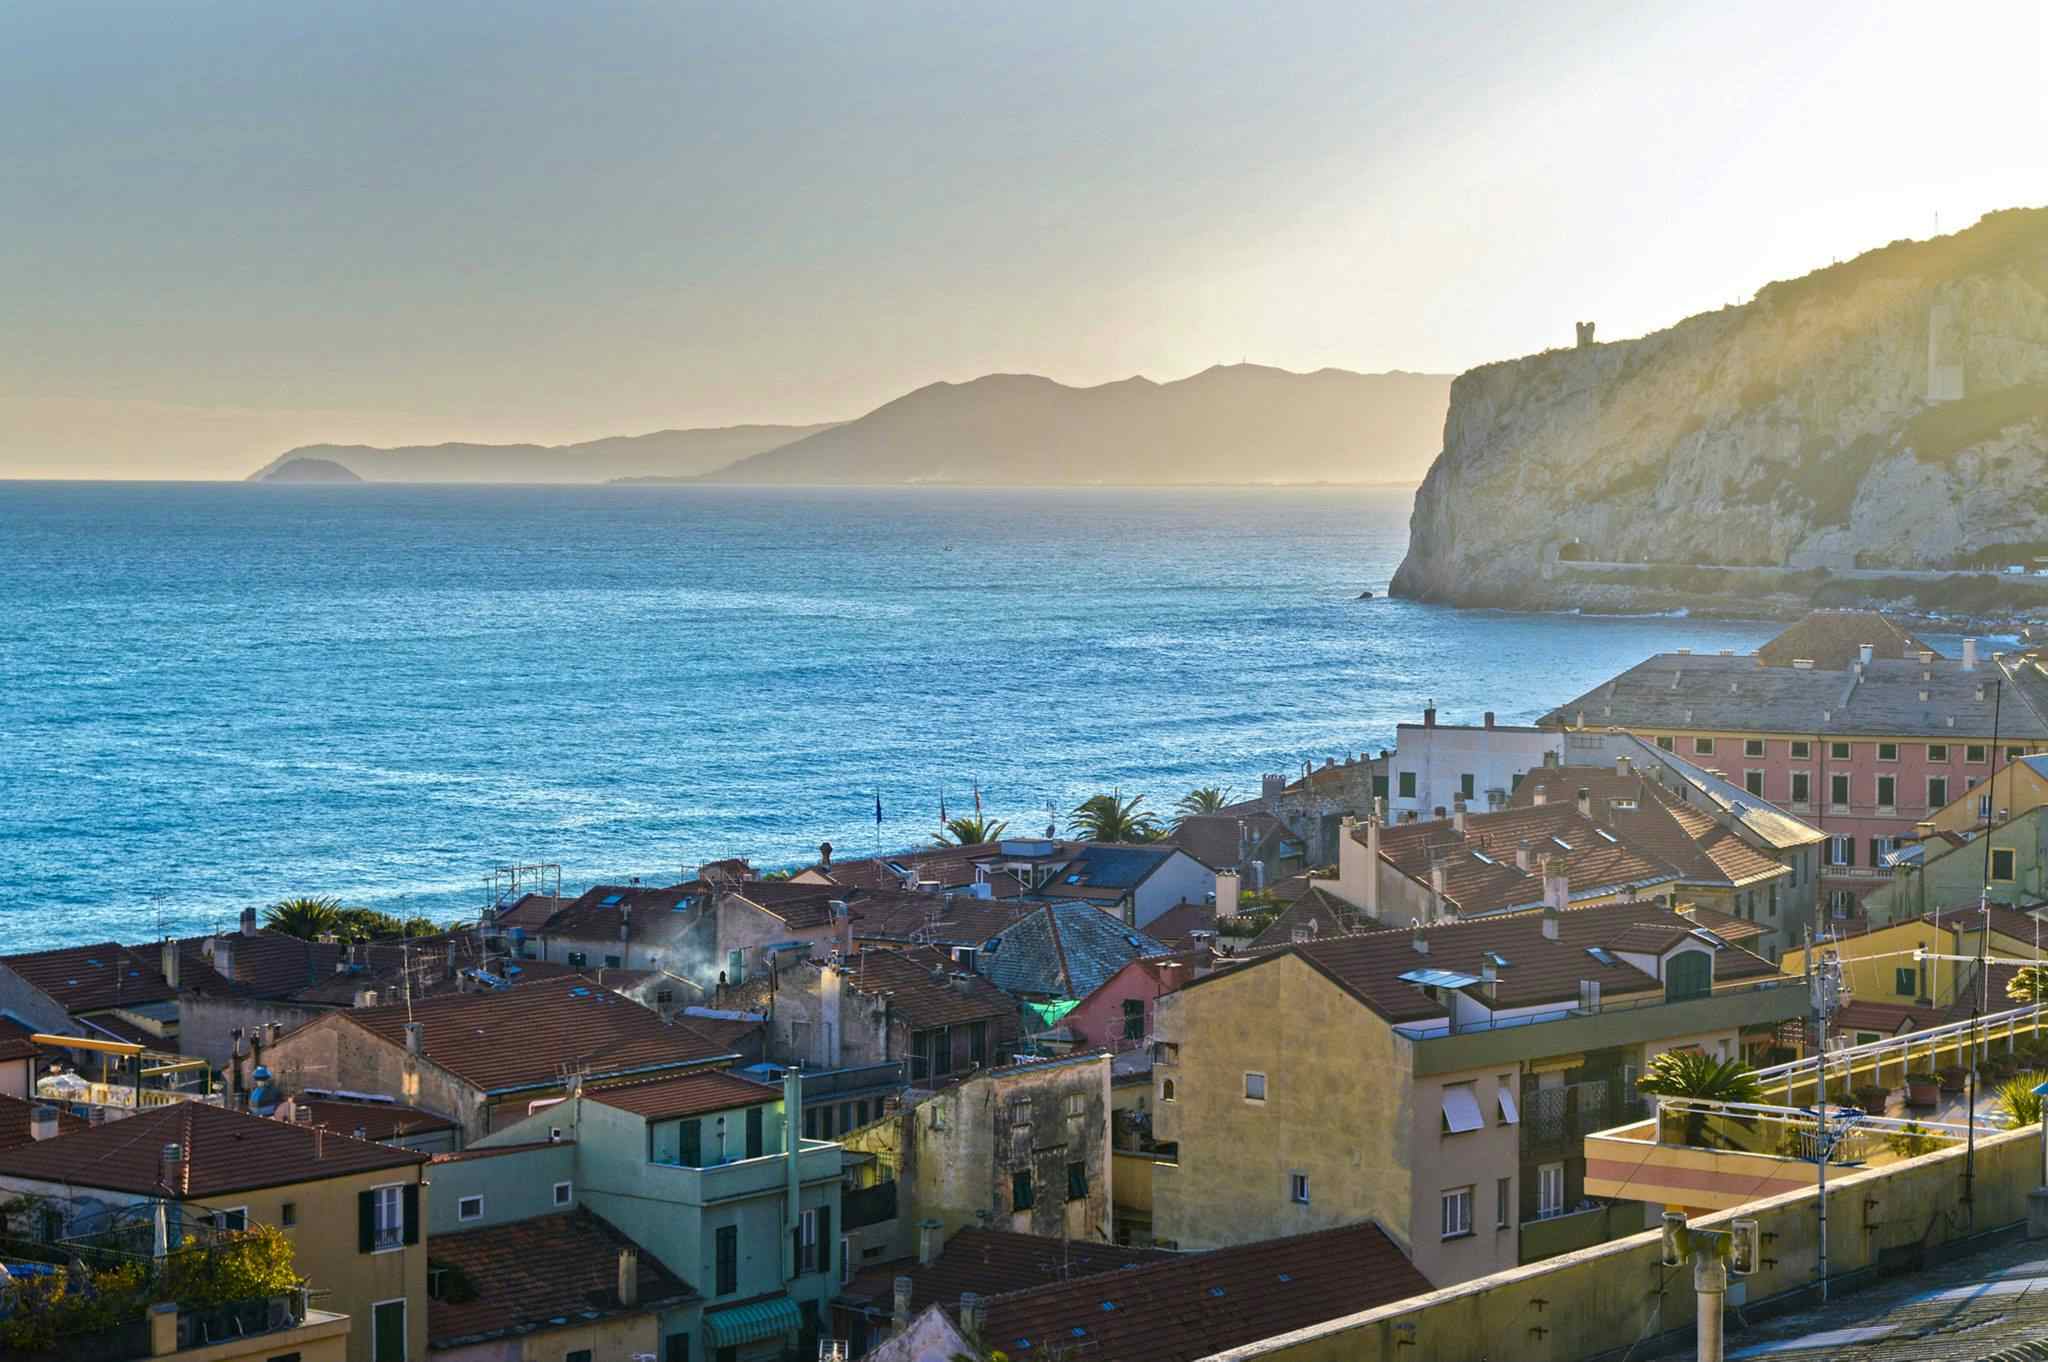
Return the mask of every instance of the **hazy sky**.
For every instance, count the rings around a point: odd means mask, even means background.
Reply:
[[[1570,341],[1574,319],[1596,318],[1603,338],[1642,333],[1886,240],[1956,228],[1993,208],[2048,201],[2048,71],[2040,0],[1999,3],[1361,3],[747,3],[164,3],[10,0],[0,23],[0,476],[239,476],[291,443],[579,438],[672,426],[845,418],[923,382],[1023,369],[1086,384],[1140,373],[1170,379],[1220,361],[1449,371]]]

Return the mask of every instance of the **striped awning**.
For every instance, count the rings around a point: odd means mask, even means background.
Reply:
[[[734,1347],[797,1331],[802,1328],[802,1318],[796,1303],[785,1296],[743,1305],[715,1314],[706,1314],[705,1319],[714,1347]]]

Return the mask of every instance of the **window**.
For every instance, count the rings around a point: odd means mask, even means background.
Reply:
[[[1173,1079],[1169,1078],[1162,1081],[1160,1098],[1164,1102],[1174,1102],[1176,1098],[1176,1085]]]
[[[1309,1176],[1302,1172],[1290,1173],[1290,1198],[1292,1202],[1302,1205],[1310,1205],[1310,1189]]]
[[[808,1209],[801,1212],[798,1234],[798,1273],[813,1273],[819,1270],[818,1256],[819,1238],[818,1210]]]
[[[1472,1203],[1473,1189],[1470,1185],[1445,1191],[1441,1197],[1441,1234],[1444,1239],[1466,1236],[1472,1233]]]
[[[1398,777],[1399,798],[1412,799],[1416,797],[1417,784],[1416,773],[1411,771],[1400,771]]]
[[[1441,1101],[1443,1123],[1442,1130],[1445,1134],[1465,1133],[1483,1128],[1485,1123],[1471,1082],[1445,1085]]]
[[[1511,1197],[1512,1179],[1508,1177],[1499,1177],[1496,1182],[1496,1228],[1501,1229],[1509,1228],[1511,1222]]]
[[[588,1349],[568,1350],[564,1355],[564,1362],[592,1362],[592,1350]]]
[[[679,1332],[667,1336],[664,1343],[663,1362],[690,1362],[691,1333]]]
[[[1927,785],[1927,802],[1930,810],[1937,810],[1945,807],[1948,802],[1948,783],[1945,777],[1929,778]]]
[[[1896,778],[1891,776],[1879,776],[1876,781],[1877,803],[1880,809],[1890,809],[1896,806]]]
[[[1035,1203],[1032,1173],[1028,1170],[1019,1170],[1013,1174],[1012,1185],[1012,1211],[1029,1210]]]
[[[1692,744],[1694,755],[1711,755],[1714,751],[1714,739],[1709,737],[1695,737]]]
[[[481,1219],[483,1214],[483,1198],[479,1195],[462,1197],[458,1202],[458,1220],[467,1221]]]
[[[1564,1209],[1564,1166],[1561,1162],[1538,1166],[1538,1218],[1551,1218],[1562,1214]]]
[[[1468,800],[1474,798],[1476,787],[1476,779],[1474,774],[1468,772],[1460,774],[1460,796]]]
[[[746,1110],[744,1122],[745,1156],[749,1158],[757,1158],[763,1156],[765,1149],[764,1126],[764,1109],[760,1107],[751,1107]]]
[[[615,969],[622,967],[622,956],[615,954],[607,954],[605,958],[605,967]]]
[[[1760,769],[1745,770],[1744,781],[1746,792],[1757,798],[1764,798],[1765,772]]]
[[[1066,1164],[1067,1176],[1067,1197],[1069,1201],[1086,1199],[1088,1192],[1088,1176],[1085,1162],[1071,1161]]]
[[[1877,746],[1877,760],[1881,762],[1897,762],[1899,754],[1897,743],[1881,742]]]
[[[1850,803],[1850,777],[1845,774],[1832,774],[1830,778],[1830,803],[1837,808],[1847,808]]]
[[[1656,743],[1659,749],[1669,752],[1675,750],[1675,741],[1672,736],[1666,735],[1657,737]]]
[[[2015,864],[2016,854],[2014,848],[1993,848],[1991,852],[1991,876],[1994,881],[2012,881],[2015,877]]]
[[[404,1242],[405,1221],[403,1187],[399,1185],[389,1185],[363,1193],[369,1212],[369,1219],[366,1251],[379,1252],[401,1247]]]
[[[1891,837],[1872,837],[1870,841],[1870,865],[1874,868],[1882,866],[1884,857],[1896,850],[1896,839]]]
[[[853,1247],[851,1237],[842,1235],[840,1241],[840,1249],[839,1268],[837,1276],[838,1284],[844,1286],[850,1282],[852,1275]]]
[[[1497,1078],[1497,1107],[1500,1124],[1510,1125],[1518,1123],[1519,1115],[1516,1097],[1512,1085],[1512,1076],[1502,1075]]]
[[[1127,1039],[1140,1039],[1144,1036],[1145,1018],[1144,1002],[1141,998],[1125,999],[1122,1004],[1123,1026],[1123,1036]]]
[[[1811,742],[1804,740],[1795,740],[1790,742],[1790,758],[1797,760],[1811,760]]]
[[[719,1295],[730,1294],[738,1290],[737,1272],[738,1262],[738,1226],[723,1226],[715,1230],[715,1293]]]
[[[587,954],[582,951],[568,951],[567,956],[567,963],[572,967],[581,969],[587,965]]]
[[[1744,756],[1749,757],[1761,757],[1766,756],[1765,741],[1761,739],[1745,739],[1744,746]]]
[[[1976,817],[1980,820],[1989,820],[1992,810],[1992,799],[1990,793],[1979,795],[1977,802]]]
[[[406,1301],[402,1298],[372,1304],[372,1362],[406,1362],[407,1354]]]
[[[1829,905],[1832,916],[1838,919],[1847,919],[1853,915],[1856,907],[1856,899],[1853,891],[1835,890],[1829,892]]]
[[[1084,1095],[1079,1093],[1071,1093],[1065,1097],[1063,1106],[1065,1115],[1070,1119],[1078,1119],[1084,1117],[1086,1113],[1086,1100]]]
[[[1790,797],[1794,804],[1806,804],[1810,798],[1810,774],[1805,771],[1796,771],[1791,773]]]
[[[1853,866],[1855,862],[1854,839],[1847,835],[1836,835],[1829,838],[1828,864],[1838,866]]]
[[[1966,745],[1965,754],[1965,762],[1972,764],[1983,764],[1987,758],[1987,749],[1985,745]]]
[[[563,1181],[553,1184],[553,1204],[557,1206],[566,1206],[571,1204],[573,1193],[572,1182]]]
[[[972,1065],[979,1067],[987,1065],[989,1049],[989,1024],[985,1019],[969,1024],[969,1058]]]
[[[1932,763],[1946,763],[1950,758],[1948,744],[1930,744],[1927,748],[1927,762]]]
[[[221,1231],[245,1231],[248,1227],[247,1207],[214,1211],[211,1218],[215,1229]]]
[[[726,970],[722,972],[725,976],[724,982],[730,985],[738,985],[745,982],[745,951],[741,949],[728,950]]]
[[[1266,1077],[1263,1073],[1247,1072],[1244,1076],[1244,1092],[1245,1100],[1251,1102],[1264,1102],[1266,1098]]]
[[[1918,982],[1917,969],[1913,967],[1895,967],[1895,975],[1894,992],[1901,997],[1916,997],[1918,993]]]
[[[281,1203],[280,1222],[283,1227],[289,1228],[295,1226],[297,1222],[296,1203],[291,1201]]]
[[[1846,761],[1851,759],[1851,744],[1847,742],[1832,742],[1830,746],[1830,759],[1838,761]]]

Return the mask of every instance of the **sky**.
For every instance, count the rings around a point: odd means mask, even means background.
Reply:
[[[2040,2],[1554,3],[1170,2],[558,3],[553,0],[136,4],[11,0],[0,27],[0,477],[240,477],[292,444],[583,439],[671,427],[846,419],[924,383],[1027,370],[1072,383],[1179,377],[1219,362],[1448,372],[1569,342],[1575,319],[1596,319],[1602,340],[1643,333],[1890,240],[1956,229],[1997,208],[2048,202],[2048,47]]]

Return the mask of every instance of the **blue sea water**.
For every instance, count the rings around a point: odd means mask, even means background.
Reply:
[[[245,906],[300,892],[449,917],[474,910],[493,864],[558,861],[568,886],[634,875],[652,880],[727,854],[772,866],[806,860],[828,838],[843,856],[929,840],[941,799],[964,811],[978,781],[987,810],[1033,832],[1088,794],[1117,785],[1162,809],[1197,784],[1256,794],[1260,773],[1391,745],[1395,725],[1434,698],[1447,721],[1525,721],[1659,648],[1750,648],[1776,630],[1766,623],[1465,612],[1379,598],[1405,547],[1410,493],[1361,489],[865,490],[0,483],[0,852],[13,882],[0,902],[0,951],[213,928]]]

